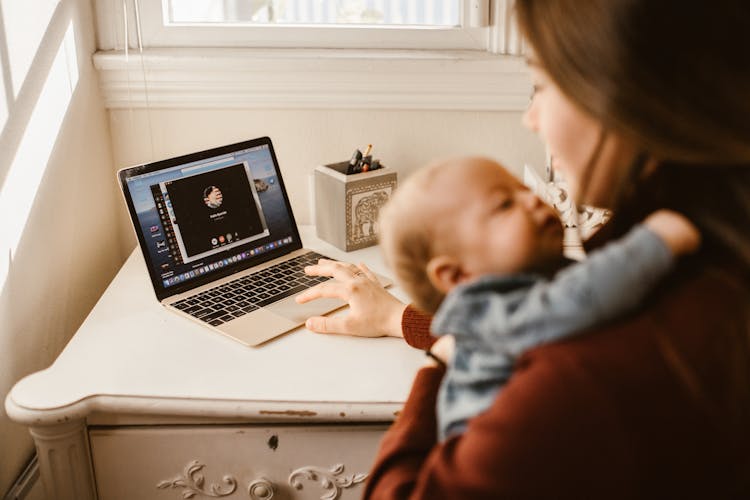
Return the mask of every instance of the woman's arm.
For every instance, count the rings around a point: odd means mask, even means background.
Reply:
[[[317,265],[308,266],[304,269],[307,275],[334,277],[333,281],[324,282],[299,294],[296,298],[296,302],[303,303],[320,298],[335,298],[348,302],[350,309],[346,316],[331,317],[325,316],[311,317],[306,322],[306,328],[319,333],[332,333],[368,337],[403,337],[401,322],[406,306],[384,289],[373,272],[363,263],[357,265],[324,259],[320,259]]]
[[[438,339],[431,334],[430,328],[433,317],[430,315],[421,311],[412,305],[408,305],[403,313],[401,324],[404,338],[409,345],[418,349],[429,349]]]
[[[418,372],[405,407],[383,439],[366,487],[364,498],[398,500],[412,499],[449,500],[460,498],[556,498],[585,490],[593,498],[617,497],[619,471],[625,469],[622,462],[629,457],[622,450],[627,447],[626,437],[615,433],[603,441],[588,439],[592,432],[607,432],[618,424],[602,397],[606,398],[574,364],[561,369],[558,364],[545,360],[539,363],[525,363],[490,409],[470,421],[467,430],[440,443],[436,442],[437,426],[435,416],[436,397],[443,373],[440,367],[424,368]],[[625,497],[630,491],[623,487]]]
[[[436,445],[437,427],[435,412],[437,394],[444,371],[440,366],[422,368],[416,376],[408,399],[402,411],[381,442],[377,458],[369,477],[363,498],[394,499],[406,499],[412,495],[425,464],[425,458]]]
[[[317,265],[308,266],[305,270],[308,275],[332,277],[336,280],[320,284],[300,294],[296,300],[303,303],[320,298],[329,297],[341,299],[349,304],[350,310],[348,316],[338,317],[321,316],[309,318],[306,323],[306,327],[314,332],[344,334],[367,337],[378,337],[382,336],[403,337],[411,346],[421,349],[428,349],[435,341],[429,330],[432,317],[412,307],[402,303],[385,290],[376,277],[364,264],[357,265],[341,262],[321,259]]]

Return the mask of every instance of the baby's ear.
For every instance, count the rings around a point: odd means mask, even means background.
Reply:
[[[459,261],[452,257],[444,255],[431,258],[426,267],[426,273],[429,280],[436,289],[445,294],[465,279],[465,273]]]

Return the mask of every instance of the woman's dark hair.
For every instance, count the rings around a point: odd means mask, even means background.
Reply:
[[[659,164],[654,173],[644,179],[638,175],[644,161],[634,161],[629,172],[622,173],[615,189],[630,195],[614,207],[616,221],[618,207],[637,214],[639,201],[645,206],[670,208],[680,211],[698,226],[703,236],[703,250],[725,265],[747,296],[750,282],[750,48],[750,0],[681,1],[673,0],[515,0],[519,28],[531,46],[537,63],[575,105],[601,122],[603,135],[613,131],[633,141],[641,150],[640,159],[651,158]],[[738,334],[730,343],[732,353],[726,357],[727,368],[736,371],[732,378],[738,405],[746,402],[749,389],[748,325],[740,326]],[[679,358],[673,357],[677,372],[693,376],[680,367]],[[750,412],[746,405],[736,415],[747,418]],[[587,168],[598,168],[592,159]],[[668,344],[663,351],[668,354],[671,348]]]
[[[701,230],[708,243],[737,258],[746,267],[750,268],[750,100],[750,52],[747,41],[750,34],[750,3],[746,0],[718,0],[711,2],[687,2],[675,0],[516,0],[516,12],[520,28],[534,51],[534,58],[570,100],[601,123],[604,132],[614,131],[630,139],[642,149],[644,155],[670,167],[665,169],[676,183],[682,174],[699,181],[691,189],[700,189],[700,178],[709,179],[713,192],[710,197],[696,191],[663,190],[669,199],[665,203],[683,211]],[[621,184],[635,180],[639,171],[621,174]]]
[[[541,65],[567,96],[584,110],[601,121],[606,129],[615,130],[633,138],[653,157],[677,162],[717,164],[750,164],[750,51],[747,46],[750,35],[750,3],[745,0],[717,0],[709,2],[685,2],[681,0],[517,0],[516,8],[519,25]]]

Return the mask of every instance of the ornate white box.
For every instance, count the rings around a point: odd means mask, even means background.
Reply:
[[[377,243],[378,224],[377,219],[380,209],[390,198],[397,185],[397,174],[388,167],[384,167],[368,172],[346,175],[347,162],[317,166],[314,173],[315,195],[315,224],[318,237],[347,252],[367,247]]]

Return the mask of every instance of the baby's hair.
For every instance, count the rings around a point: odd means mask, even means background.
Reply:
[[[390,200],[381,210],[379,222],[380,230],[380,243],[386,263],[391,267],[399,284],[409,295],[416,307],[428,313],[434,314],[446,295],[433,285],[427,273],[427,265],[435,256],[454,253],[459,243],[453,230],[447,235],[445,221],[454,215],[457,207],[434,197],[446,195],[434,190],[437,183],[444,189],[446,184],[452,186],[463,180],[466,175],[474,175],[474,170],[477,166],[504,169],[502,165],[489,158],[481,157],[462,157],[438,161],[420,169],[401,184]]]
[[[419,170],[402,183],[380,212],[380,243],[385,260],[394,273],[398,283],[410,297],[416,307],[428,313],[434,313],[446,295],[433,286],[426,272],[428,263],[436,255],[434,219],[424,205],[428,205],[429,195],[426,195],[437,177],[451,168],[457,168],[457,163],[454,159],[431,164]]]
[[[413,223],[415,218],[412,214],[399,215],[396,204],[393,199],[383,210],[381,217],[381,244],[386,262],[394,272],[398,283],[406,292],[412,300],[414,305],[425,312],[434,314],[445,295],[433,286],[426,272],[427,264],[433,256],[431,232],[427,226]]]

